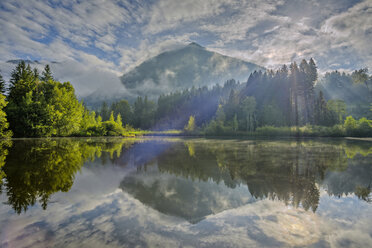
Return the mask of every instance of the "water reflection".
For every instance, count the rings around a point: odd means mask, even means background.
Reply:
[[[135,142],[133,140],[111,139],[109,143],[104,140],[84,139],[56,139],[50,140],[38,139],[28,140],[3,141],[0,145],[1,150],[0,163],[0,174],[3,178],[1,186],[1,190],[7,195],[7,204],[11,205],[14,210],[19,214],[35,204],[38,199],[43,209],[47,208],[48,202],[51,195],[57,192],[68,192],[73,184],[75,175],[87,161],[92,161],[101,158],[104,165],[108,159],[113,159],[114,155],[119,156],[124,144],[128,147]]]
[[[368,200],[372,175],[371,164],[362,156],[367,156],[371,151],[368,144],[351,142],[337,142],[333,144],[311,141],[304,142],[288,141],[231,141],[203,140],[189,140],[184,142],[180,142],[168,147],[167,143],[156,143],[157,149],[162,146],[163,152],[151,160],[138,165],[138,170],[126,176],[121,183],[120,187],[145,204],[165,214],[178,216],[194,223],[206,216],[243,205],[256,200],[265,198],[282,201],[287,205],[303,208],[315,212],[319,204],[319,187],[325,187],[330,195],[340,196],[355,192],[362,199]],[[149,146],[149,144],[140,144],[137,146]],[[134,157],[142,155],[134,153]]]
[[[372,149],[369,142],[338,140],[330,142],[319,140],[296,141],[292,140],[258,141],[250,140],[160,139],[62,139],[42,140],[30,140],[0,141],[0,162],[1,190],[7,197],[7,203],[19,214],[25,211],[39,201],[45,210],[51,195],[57,192],[68,192],[74,183],[75,175],[86,164],[95,160],[104,166],[113,163],[124,168],[131,168],[120,183],[120,188],[144,204],[162,213],[183,218],[192,223],[197,223],[208,215],[218,213],[224,210],[234,208],[262,199],[269,199],[315,212],[319,206],[320,188],[324,188],[328,194],[340,197],[354,193],[362,200],[370,202],[372,173],[370,160]]]

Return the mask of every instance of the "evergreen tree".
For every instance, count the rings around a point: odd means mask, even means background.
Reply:
[[[35,68],[33,69],[34,77],[35,79],[39,79],[40,75],[39,76],[39,72],[37,68]]]
[[[0,75],[0,94],[4,94],[5,92],[5,82],[1,74]]]
[[[123,125],[121,116],[120,112],[119,114],[117,114],[116,122],[121,128]]]
[[[119,114],[121,115],[123,123],[126,124],[132,124],[133,122],[133,115],[130,104],[125,100],[121,100],[117,102],[114,102],[111,106],[111,110],[115,113],[113,114],[117,116]]]
[[[238,129],[238,121],[237,114],[235,114],[233,120],[232,125],[233,131],[237,131]]]
[[[99,112],[99,114],[102,118],[102,121],[107,121],[109,119],[110,115],[110,111],[106,102],[103,102],[101,108]]]
[[[216,114],[216,121],[222,124],[224,124],[225,120],[226,120],[226,116],[222,106],[221,103],[218,107]]]
[[[7,103],[5,100],[5,96],[1,94],[0,95],[0,139],[10,137],[12,133],[8,130],[9,124],[6,118],[6,114],[4,111],[5,106],[6,108]]]
[[[320,90],[319,95],[316,101],[315,108],[315,124],[318,125],[326,125],[327,123],[327,118],[328,114],[327,103],[325,99],[322,91],[321,92]]]
[[[255,116],[256,106],[256,101],[254,97],[246,97],[242,102],[241,106],[242,116],[243,114],[243,119],[245,119],[245,130],[251,132],[255,130],[256,122]]]
[[[292,124],[296,125],[294,126],[299,126],[299,120],[298,101],[298,82],[299,70],[297,65],[296,62],[293,62],[290,67],[291,75],[290,73],[291,86],[290,90],[291,94],[290,98],[291,100],[291,115],[293,119]]]
[[[113,111],[111,111],[109,119],[110,122],[115,122],[114,117]]]
[[[10,104],[15,103],[15,104],[19,104],[26,95],[29,92],[35,89],[37,80],[36,80],[34,72],[31,69],[30,65],[26,65],[24,61],[21,61],[13,71],[12,71],[10,80],[8,100]]]
[[[50,80],[54,80],[54,78],[53,78],[51,70],[49,65],[48,64],[44,67],[44,71],[42,73],[41,80],[45,82],[49,81]]]
[[[340,124],[343,123],[343,119],[345,118],[346,114],[346,105],[344,101],[336,99],[332,99],[327,102],[327,106],[328,110],[334,112],[336,116],[336,122]]]
[[[185,131],[187,132],[191,132],[195,131],[195,118],[194,116],[190,116],[187,124],[184,128]]]

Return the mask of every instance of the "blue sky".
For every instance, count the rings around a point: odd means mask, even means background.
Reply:
[[[363,67],[372,67],[372,0],[357,1],[345,0],[302,0],[294,1],[252,0],[248,1],[230,0],[169,0],[147,1],[137,0],[127,1],[115,0],[65,1],[51,0],[47,1],[29,0],[0,0],[0,61],[19,58],[47,61],[69,62],[74,69],[79,68],[87,73],[91,70],[120,75],[147,59],[163,51],[175,48],[193,41],[211,50],[250,61],[271,68],[275,68],[284,63],[305,58],[314,57],[321,71],[333,69],[352,70]],[[67,69],[63,73],[70,73]]]

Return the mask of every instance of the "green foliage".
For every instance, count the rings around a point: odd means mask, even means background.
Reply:
[[[337,123],[343,123],[346,113],[346,105],[344,101],[336,99],[332,99],[327,102],[327,107],[329,111],[334,112],[337,118]]]
[[[268,104],[270,105],[264,105],[263,109],[260,115],[260,123],[266,125],[275,126],[279,127],[280,126],[285,126],[285,121],[284,116],[281,110],[275,105]]]
[[[3,138],[7,138],[11,136],[12,134],[12,132],[8,130],[9,124],[6,117],[6,113],[4,111],[5,106],[6,108],[7,103],[5,100],[5,96],[1,94],[0,95],[0,139]]]
[[[372,137],[372,120],[367,120],[366,118],[362,118],[358,120],[355,120],[352,116],[348,116],[345,120],[344,125],[346,130],[346,134],[349,136],[364,137]]]
[[[196,127],[195,124],[195,118],[194,116],[190,116],[189,119],[188,123],[184,128],[185,132],[190,133],[194,132]]]
[[[123,125],[122,120],[120,112],[118,115],[117,113],[116,123],[120,126],[122,127]]]
[[[368,68],[362,68],[364,69],[356,70],[351,74],[351,75],[353,83],[358,84],[365,84],[369,77],[368,74]]]
[[[13,71],[12,70],[10,82],[8,99],[9,103],[13,103],[17,105],[21,103],[28,92],[35,90],[36,87],[39,80],[35,75],[30,66],[31,65],[26,65],[24,61],[21,61]]]
[[[255,130],[256,122],[255,114],[256,110],[256,101],[254,97],[246,97],[242,102],[240,107],[241,109],[242,115],[242,119],[245,120],[245,130],[250,132]]]
[[[74,182],[75,175],[87,161],[102,157],[104,159],[114,159],[114,156],[119,157],[123,147],[130,147],[134,142],[127,139],[112,139],[108,142],[104,140],[76,139],[32,139],[19,142],[8,142],[0,141],[0,188],[4,188],[4,192],[8,197],[7,202],[14,210],[18,214],[24,212],[38,201],[45,210],[51,195],[57,192],[65,192],[69,191]],[[1,184],[4,180],[4,185]]]
[[[39,81],[37,73],[32,71],[30,67],[21,62],[12,73],[11,85],[8,98],[9,102],[6,111],[11,129],[16,137],[35,137],[66,136],[81,136],[128,135],[128,133],[123,127],[120,112],[117,116],[116,123],[114,119],[114,112],[103,122],[100,116],[96,118],[95,113],[88,110],[76,98],[73,86],[69,82],[61,83],[53,80],[49,66],[45,68],[42,79],[44,81]],[[6,128],[5,123],[2,127]],[[126,129],[130,129],[129,125]],[[2,107],[6,106],[3,103]]]
[[[155,115],[156,111],[156,107],[155,102],[151,101],[146,97],[143,99],[142,97],[138,97],[134,104],[134,122],[135,126],[140,128],[143,129],[148,129],[152,128],[155,123],[154,122]]]
[[[103,121],[107,121],[109,119],[110,115],[110,111],[106,102],[103,102],[101,108],[99,112],[99,114],[102,118]]]
[[[53,81],[54,79],[52,75],[52,73],[49,65],[47,64],[44,68],[44,72],[43,70],[42,75],[40,79],[45,82],[49,82],[47,81],[51,80]]]
[[[4,94],[5,92],[5,82],[1,74],[0,75],[0,94]]]
[[[127,100],[121,100],[117,102],[114,102],[111,106],[111,111],[115,112],[114,113],[114,116],[116,116],[119,114],[121,115],[122,121],[124,125],[133,123],[133,115],[131,107]]]

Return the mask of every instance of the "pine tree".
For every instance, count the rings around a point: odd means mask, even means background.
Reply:
[[[45,82],[49,81],[50,80],[54,80],[54,78],[53,78],[51,70],[49,65],[48,64],[44,67],[44,71],[42,73],[41,80]]]
[[[298,101],[298,78],[299,70],[297,65],[296,62],[293,62],[290,67],[291,75],[291,95],[292,105],[292,118],[294,118],[293,122],[297,127],[299,124],[299,120]],[[294,103],[294,107],[293,105]]]
[[[5,106],[6,108],[7,103],[5,100],[5,96],[1,94],[0,95],[0,138],[7,138],[11,136],[11,132],[8,130],[9,124],[6,117],[6,113],[4,111]]]
[[[233,131],[237,131],[238,129],[238,123],[237,114],[234,115],[232,126],[233,130]]]
[[[39,72],[37,68],[36,69],[35,67],[33,71],[35,79],[39,79],[39,76],[40,78]]]
[[[101,108],[99,112],[99,114],[102,118],[102,121],[107,121],[109,119],[110,115],[109,109],[107,103],[105,102],[103,102]]]
[[[0,75],[0,94],[4,94],[5,92],[5,82],[1,74]]]
[[[328,116],[327,109],[327,103],[325,99],[322,90],[321,92],[320,90],[319,95],[316,101],[315,107],[315,111],[314,116],[315,124],[320,125],[326,125],[327,121],[327,114]]]
[[[121,128],[123,125],[121,116],[120,112],[119,114],[117,114],[116,122]]]
[[[110,122],[115,122],[114,117],[113,111],[111,111],[109,119]]]
[[[185,131],[188,132],[193,132],[195,129],[195,118],[194,116],[190,116],[187,124],[184,128]]]
[[[35,89],[37,80],[35,79],[35,75],[30,66],[31,65],[26,65],[24,61],[21,61],[13,71],[12,71],[10,80],[9,91],[8,99],[10,104],[13,103],[17,104],[20,103],[27,93]]]

